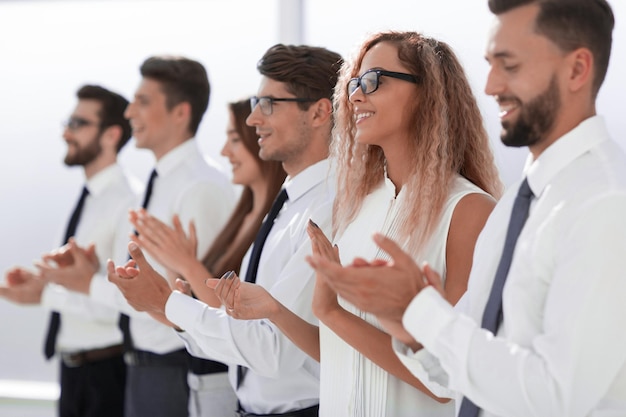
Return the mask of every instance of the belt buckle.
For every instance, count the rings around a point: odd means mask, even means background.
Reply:
[[[134,351],[129,351],[124,353],[123,358],[124,356],[124,361],[127,365],[134,366],[138,364],[138,362],[137,357]]]
[[[62,353],[61,355],[61,359],[63,363],[66,367],[73,368],[79,367],[83,364],[81,352],[76,352],[78,353]]]

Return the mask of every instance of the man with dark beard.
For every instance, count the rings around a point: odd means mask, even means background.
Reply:
[[[122,335],[118,327],[119,313],[90,301],[87,296],[69,291],[54,284],[47,284],[33,271],[18,266],[6,272],[6,286],[0,287],[0,296],[21,304],[39,304],[53,309],[43,351],[48,359],[56,353],[60,358],[60,376],[61,394],[58,406],[58,416],[63,417],[123,416],[126,369],[123,358]],[[120,238],[127,239],[127,232],[120,233],[120,225],[124,225],[128,209],[133,206],[137,195],[126,176],[116,162],[118,153],[131,137],[130,123],[124,118],[124,111],[128,103],[123,97],[99,86],[85,85],[77,91],[78,103],[65,125],[63,137],[67,145],[67,152],[64,161],[67,166],[81,166],[87,180],[68,222],[63,245],[71,238],[84,245],[90,245],[88,255],[104,266],[107,259],[113,257],[115,241]],[[67,251],[65,255],[54,258],[59,262],[72,262]]]
[[[595,100],[608,68],[615,16],[606,0],[490,0],[488,5],[497,18],[485,54],[490,67],[485,93],[495,97],[500,107],[503,142],[508,146],[527,146],[530,152],[522,181],[511,187],[494,209],[477,241],[467,292],[454,309],[443,297],[445,270],[436,272],[426,265],[420,267],[392,241],[381,235],[374,236],[378,245],[392,257],[392,262],[357,260],[345,269],[320,256],[310,259],[319,276],[349,302],[375,315],[396,339],[393,346],[404,365],[436,395],[457,398],[458,417],[533,416],[626,416],[626,332],[622,331],[626,313],[626,278],[626,157],[622,149],[610,139],[603,119],[596,114]]]

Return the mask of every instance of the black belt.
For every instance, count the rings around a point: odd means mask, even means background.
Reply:
[[[127,365],[136,366],[159,366],[166,367],[170,366],[183,367],[188,367],[188,357],[186,349],[182,349],[164,354],[159,354],[147,351],[138,350],[134,349],[124,354],[124,358]]]
[[[222,363],[206,359],[196,357],[189,355],[189,369],[192,374],[199,375],[203,375],[226,372],[228,371],[228,366]]]
[[[304,409],[297,410],[279,414],[257,414],[246,412],[241,409],[235,413],[239,417],[318,417],[319,411],[319,404],[311,407]]]
[[[108,359],[115,357],[122,356],[123,348],[121,344],[117,345],[107,347],[70,353],[61,353],[60,356],[64,365],[68,367],[79,367],[91,363]]]

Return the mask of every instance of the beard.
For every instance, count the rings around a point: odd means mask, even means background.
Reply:
[[[100,138],[98,134],[87,146],[82,148],[75,142],[68,143],[68,146],[72,145],[76,147],[76,152],[73,154],[71,154],[69,149],[65,157],[64,162],[67,166],[85,166],[92,162],[100,155],[102,148],[99,141]]]
[[[516,103],[521,111],[518,120],[513,122],[509,121],[502,122],[503,131],[501,138],[504,145],[512,147],[526,147],[534,145],[540,142],[552,130],[558,113],[561,107],[561,101],[556,76],[553,76],[549,86],[545,91],[526,103],[523,103],[519,98],[512,96],[509,97],[505,96],[501,97],[501,101],[510,101]]]

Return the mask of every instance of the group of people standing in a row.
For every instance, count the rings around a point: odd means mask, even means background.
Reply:
[[[626,318],[626,155],[610,138],[594,104],[609,63],[614,16],[606,0],[489,0],[495,21],[485,52],[490,68],[485,91],[499,102],[504,145],[530,148],[523,178],[504,194],[477,103],[458,59],[448,44],[415,32],[380,32],[365,40],[352,63],[322,47],[276,45],[267,50],[256,67],[263,77],[256,96],[230,105],[224,154],[232,164],[232,182],[243,187],[237,203],[227,178],[201,155],[193,138],[208,104],[210,87],[203,65],[185,58],[151,57],[141,65],[142,80],[131,103],[100,86],[84,86],[63,135],[68,147],[65,164],[83,166],[87,182],[70,220],[62,247],[41,258],[34,271],[19,267],[9,270],[0,295],[17,302],[42,304],[53,309],[45,351],[61,358],[59,416],[354,416],[463,416],[626,416],[626,335],[618,329]],[[157,163],[142,194],[116,163],[116,155],[133,133],[137,146],[153,152]]]

